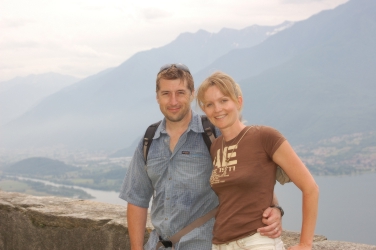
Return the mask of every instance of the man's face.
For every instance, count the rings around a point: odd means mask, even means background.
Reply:
[[[186,80],[182,81],[179,79],[169,80],[165,79],[161,79],[159,83],[159,89],[157,93],[157,101],[160,107],[161,112],[162,112],[168,121],[174,122],[178,122],[184,119],[189,113],[191,109],[190,104],[193,99],[193,93],[187,88],[187,84]]]

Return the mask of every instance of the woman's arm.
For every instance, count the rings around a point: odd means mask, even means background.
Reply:
[[[276,151],[273,156],[273,161],[279,165],[283,169],[298,188],[302,191],[303,197],[303,209],[302,207],[303,214],[302,227],[301,231],[300,244],[289,249],[299,250],[302,249],[311,249],[316,223],[318,208],[319,189],[315,181],[309,171],[300,159],[287,141],[284,141]]]

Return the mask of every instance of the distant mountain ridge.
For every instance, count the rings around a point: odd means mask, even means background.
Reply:
[[[211,63],[216,59],[235,49],[249,48],[260,44],[273,35],[274,35],[281,31],[289,28],[293,26],[293,22],[286,21],[278,26],[265,26],[253,25],[240,30],[225,28],[221,29],[218,33],[210,33],[204,30],[200,30],[194,34],[190,33],[184,33],[178,36],[175,41],[156,50],[161,50],[160,57],[163,54],[180,54],[185,64],[189,65],[191,72],[195,73]],[[176,61],[167,61],[171,63]]]
[[[339,6],[333,10],[325,10],[305,20],[296,23],[290,28],[271,37],[260,44],[251,48],[244,48],[237,50],[233,50],[221,57],[205,68],[195,74],[196,81],[200,82],[213,71],[218,70],[224,70],[238,81],[257,75],[267,70],[287,62],[297,56],[323,44],[332,44],[333,48],[338,45],[337,42],[342,43],[353,36],[357,36],[359,32],[368,31],[373,34],[374,30],[374,18],[375,2],[371,0],[354,0]],[[357,27],[360,20],[368,19],[370,27]],[[373,35],[369,38],[374,38]]]
[[[220,70],[230,74],[242,86],[245,103],[243,117],[251,124],[263,124],[270,125],[278,129],[294,144],[302,144],[339,135],[375,130],[376,124],[376,100],[375,95],[376,69],[376,14],[376,0],[352,0],[334,9],[324,11],[306,20],[295,23],[290,28],[283,30],[259,43],[248,46],[242,45],[246,40],[243,36],[253,29],[238,30],[239,41],[234,43],[234,30],[224,29],[217,34],[211,34],[201,30],[194,34],[185,33],[169,44],[163,47],[137,53],[118,67],[83,80],[62,91],[50,96],[32,110],[2,129],[3,146],[45,146],[60,144],[73,148],[108,149],[114,150],[127,147],[143,134],[148,125],[162,118],[155,99],[155,78],[159,67],[165,63],[182,62],[190,67],[197,85],[213,71]],[[236,49],[233,44],[239,44]]]
[[[304,21],[299,22],[289,29],[279,33],[257,46],[251,48],[233,51],[220,58],[197,75],[196,79],[203,78],[215,69],[224,71],[234,77],[242,86],[245,103],[243,117],[251,123],[271,125],[279,129],[295,144],[301,144],[335,136],[359,132],[374,131],[376,127],[376,56],[376,49],[374,43],[376,39],[376,1],[367,0],[351,1],[332,10],[322,12]]]
[[[223,29],[218,33],[214,34],[201,30],[195,33],[183,33],[172,42],[160,48],[137,53],[118,67],[105,71],[85,79],[57,93],[50,96],[34,108],[21,117],[2,128],[4,143],[7,147],[30,146],[62,144],[72,147],[80,147],[118,148],[130,142],[124,140],[133,140],[140,130],[138,124],[147,124],[161,117],[156,104],[155,106],[155,77],[159,67],[166,63],[177,62],[183,62],[188,65],[193,73],[235,48],[241,48],[253,46],[270,37],[270,33],[290,27],[292,23],[286,22],[277,26],[264,27],[255,25],[241,30]]]
[[[44,98],[78,81],[80,78],[50,72],[48,73],[37,75],[31,75],[24,77],[17,77],[8,81],[0,82],[0,125],[3,125],[21,115],[29,109],[36,105]]]

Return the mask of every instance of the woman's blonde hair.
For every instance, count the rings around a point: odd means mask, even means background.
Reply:
[[[204,111],[205,102],[204,97],[205,93],[209,87],[214,86],[218,87],[218,88],[223,94],[224,95],[230,97],[235,103],[239,104],[238,97],[243,95],[242,94],[242,93],[239,85],[235,82],[233,78],[226,74],[222,72],[216,72],[204,80],[198,89],[196,99],[197,97],[197,103],[202,110]],[[242,108],[241,106],[240,111]]]

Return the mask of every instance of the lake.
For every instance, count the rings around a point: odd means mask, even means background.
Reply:
[[[345,241],[376,245],[376,230],[375,226],[376,222],[376,173],[351,176],[315,176],[315,179],[320,188],[319,214],[315,233],[326,236],[330,240]],[[283,219],[283,228],[287,230],[296,231],[300,231],[301,223],[301,192],[293,183],[283,185],[277,184],[275,190],[280,204],[283,208],[285,212]],[[97,198],[91,200],[126,206],[126,202],[118,198],[118,192],[102,191],[74,186],[81,189]],[[53,185],[60,185],[45,181],[42,183]]]
[[[352,176],[315,176],[315,179],[320,188],[319,211],[317,224],[315,233],[326,236],[330,240],[346,241],[376,245],[376,173],[367,174]],[[276,193],[280,204],[286,213],[283,219],[283,228],[294,231],[300,231],[301,225],[301,192],[293,183],[282,185],[276,184]]]
[[[59,184],[48,181],[30,178],[20,177],[15,176],[11,176],[9,177],[17,178],[21,180],[29,180],[43,183],[47,185],[50,185],[60,187],[72,187],[77,189],[81,189],[96,198],[90,199],[91,200],[102,202],[119,205],[124,205],[124,207],[127,203],[127,202],[119,198],[118,199],[119,193],[120,192],[110,191],[104,191],[87,188],[82,187],[78,186],[67,185]]]

